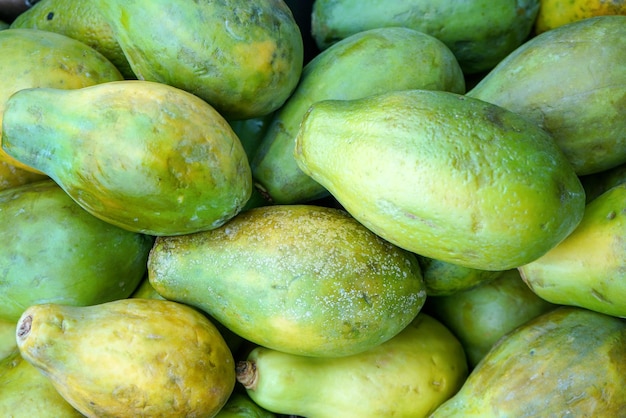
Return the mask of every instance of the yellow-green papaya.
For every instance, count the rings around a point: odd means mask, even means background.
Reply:
[[[61,34],[33,29],[11,29],[0,31],[0,50],[2,54],[0,61],[0,125],[2,121],[7,100],[13,93],[26,88],[45,87],[64,89],[75,89],[111,81],[119,81],[123,78],[117,68],[100,53],[82,42]],[[40,171],[21,163],[0,149],[0,161],[5,161],[26,171],[34,171],[41,175]]]
[[[235,380],[235,365],[232,354],[217,329],[203,314],[188,306],[174,302],[155,299],[128,298],[96,305],[79,307],[54,304],[40,304],[29,307],[18,321],[16,337],[19,351],[23,358],[45,375],[65,400],[87,417],[213,417],[224,405],[233,391]]]
[[[217,227],[240,211],[250,197],[252,186],[250,167],[243,146],[228,123],[212,106],[188,92],[165,84],[138,80],[122,80],[74,90],[50,89],[25,89],[16,93],[7,101],[3,123],[3,149],[14,158],[49,175],[80,205],[93,215],[121,228],[150,235],[172,235],[190,233]]]
[[[28,418],[32,417],[47,418],[81,418],[85,416],[70,405],[58,392],[48,377],[22,357],[16,345],[15,350],[8,356],[0,361],[0,416],[15,418]],[[15,329],[12,337],[15,339]]]
[[[418,260],[420,264],[428,296],[447,296],[491,281],[503,273],[501,271],[483,270],[466,267],[451,263],[418,255]]]
[[[420,311],[426,296],[419,266],[415,256],[381,239],[340,209],[309,205],[272,205],[251,209],[238,215],[221,227],[214,230],[180,236],[158,237],[148,259],[148,275],[151,285],[164,297],[197,307],[206,312],[235,333],[256,344],[299,355],[323,357],[338,357],[364,351],[387,340],[402,330]]]
[[[466,379],[468,370],[464,351],[458,340],[441,322],[426,314],[421,313],[398,334],[389,340],[362,353],[336,358],[314,358],[285,353],[264,347],[257,347],[250,352],[246,360],[237,363],[237,379],[246,389],[250,397],[258,404],[272,411],[286,415],[304,416],[308,418],[336,418],[424,417],[456,393]]]
[[[35,172],[31,169],[26,170],[8,162],[0,157],[0,191],[37,181],[45,180],[49,177],[42,173]]]
[[[353,100],[326,100],[313,104],[303,119],[296,141],[295,156],[301,169],[329,190],[346,210],[376,234],[400,247],[426,257],[480,270],[507,270],[533,261],[554,247],[574,229],[583,216],[585,200],[584,190],[573,169],[551,136],[532,122],[506,109],[483,101],[444,91],[404,90]]]
[[[464,93],[465,85],[462,72],[455,57],[443,43],[432,36],[407,28],[381,28],[361,32],[340,41],[319,54],[305,66],[299,83],[295,91],[280,109],[273,116],[258,149],[251,160],[251,166],[255,183],[272,202],[280,204],[306,203],[328,195],[327,190],[300,170],[293,156],[295,140],[301,120],[311,104],[324,99],[355,99],[389,91],[411,89],[443,90]]]
[[[566,155],[578,175],[584,175],[602,171],[626,162],[626,65],[626,16],[602,16],[582,20],[548,31],[534,37],[511,53],[466,94],[468,96],[490,102],[526,117],[551,134]]]
[[[324,49],[341,39],[358,32],[379,27],[408,27],[432,35],[446,44],[456,56],[464,72],[468,74],[479,73],[491,69],[502,59],[526,40],[531,31],[539,9],[539,0],[502,0],[495,2],[488,0],[379,0],[363,2],[358,0],[316,0],[313,5],[311,24],[311,31],[319,48]]]
[[[205,100],[228,119],[247,119],[270,113],[282,105],[298,83],[303,64],[303,45],[302,36],[289,7],[281,0],[255,0],[188,1],[154,0],[97,0],[93,6],[111,26],[113,33],[137,78],[171,85],[190,92]]]
[[[472,371],[459,391],[431,414],[429,418],[493,418],[508,417],[525,418],[562,416],[583,417],[623,417],[626,410],[626,361],[626,321],[582,308],[568,307],[559,307],[533,319],[504,336]]]
[[[27,307],[33,304],[49,302],[71,305],[88,305],[129,297],[146,274],[147,257],[154,241],[153,237],[121,229],[94,217],[80,207],[53,180],[44,180],[0,192],[0,240],[3,244],[0,254],[0,269],[2,276],[0,283],[0,320],[16,321]]]
[[[582,220],[575,230],[553,249],[538,259],[519,267],[523,279],[538,296],[553,303],[577,306],[615,316],[626,317],[626,243],[624,239],[626,232],[626,184],[621,184],[610,189],[587,204]]]
[[[17,346],[15,338],[16,328],[16,322],[0,319],[0,360],[7,357],[17,349]]]

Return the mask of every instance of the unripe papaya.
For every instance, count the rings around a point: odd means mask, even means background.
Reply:
[[[605,170],[626,162],[626,69],[626,16],[601,16],[575,22],[538,35],[522,45],[505,58],[466,95],[495,104],[526,117],[550,133],[563,151],[578,175],[591,174]]]
[[[79,206],[52,180],[44,180],[0,192],[0,241],[3,245],[0,254],[0,269],[2,276],[0,283],[0,320],[16,321],[27,307],[35,303],[53,302],[70,305],[88,305],[129,297],[144,277],[148,255],[154,241],[153,237],[124,230],[95,218]]]
[[[11,29],[0,31],[0,50],[2,54],[0,58],[0,122],[1,124],[7,101],[12,94],[22,89],[38,87],[46,87],[64,89],[75,89],[111,81],[119,81],[123,78],[117,68],[100,53],[82,42],[61,34],[33,29]],[[0,161],[5,161],[24,170],[42,174],[41,172],[19,161],[0,149]]]
[[[228,123],[213,107],[194,95],[166,84],[135,80],[125,80],[72,90],[50,89],[24,89],[13,95],[7,102],[3,124],[3,148],[9,155],[49,175],[80,205],[93,215],[122,228],[151,235],[175,235],[213,228],[220,225],[240,211],[250,197],[252,185],[250,167],[242,145]]]
[[[364,225],[385,239],[405,249],[423,256],[479,270],[505,270],[523,265],[543,255],[567,236],[581,220],[584,211],[585,197],[583,188],[573,169],[551,136],[532,122],[503,108],[483,101],[444,91],[404,90],[353,100],[327,100],[313,104],[303,120],[296,141],[295,156],[302,170],[328,189],[345,209]]]
[[[194,306],[206,312],[235,333],[256,344],[300,355],[320,357],[337,357],[364,351],[387,340],[402,330],[419,312],[426,297],[419,265],[414,255],[384,241],[360,224],[343,210],[313,205],[273,205],[251,209],[238,215],[221,227],[210,231],[174,237],[158,237],[148,259],[148,277],[156,291],[164,297]]]
[[[353,35],[335,44],[319,54],[305,66],[299,83],[295,91],[280,109],[274,114],[258,149],[251,160],[251,166],[256,184],[272,202],[280,204],[305,203],[328,195],[328,191],[300,170],[293,156],[293,148],[300,123],[309,106],[315,102],[327,99],[355,99],[389,91],[411,89],[445,90],[460,93],[465,93],[465,84],[462,72],[454,55],[442,42],[431,36],[412,29],[395,27],[368,30]],[[355,78],[355,70],[360,75]]]
[[[503,273],[501,271],[483,270],[466,267],[451,263],[418,255],[419,260],[428,296],[447,296],[479,285],[491,281]]]

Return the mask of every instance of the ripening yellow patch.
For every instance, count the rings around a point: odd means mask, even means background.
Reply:
[[[626,15],[626,0],[540,0],[540,6],[535,24],[535,33],[538,34],[566,24],[587,18],[606,15]]]

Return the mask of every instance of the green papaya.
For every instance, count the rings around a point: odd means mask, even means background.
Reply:
[[[138,80],[122,80],[74,90],[50,89],[24,89],[14,94],[7,102],[3,123],[3,148],[9,155],[49,175],[80,205],[91,214],[121,228],[152,235],[172,235],[190,233],[219,226],[240,211],[250,197],[252,185],[250,166],[241,143],[226,120],[211,106],[199,98],[185,91],[165,84]]]
[[[119,44],[115,38],[111,26],[98,11],[97,2],[92,1],[60,0],[40,0],[31,7],[16,17],[11,24],[11,28],[37,29],[61,34],[77,40],[95,49],[107,58],[120,72],[127,79],[136,78]]]
[[[447,296],[479,285],[493,280],[501,274],[502,271],[482,270],[466,267],[451,263],[418,255],[426,290],[429,296]]]
[[[459,93],[465,93],[465,86],[462,72],[455,57],[446,46],[434,37],[406,28],[382,28],[362,32],[349,37],[320,53],[304,67],[300,82],[292,95],[274,115],[257,151],[251,160],[252,174],[257,185],[273,203],[284,204],[305,203],[325,196],[329,193],[322,186],[300,170],[293,156],[295,140],[301,120],[311,104],[320,100],[331,99],[355,99],[389,91],[417,88],[433,90],[447,90]],[[359,76],[355,77],[355,71],[359,71]]]
[[[428,311],[450,329],[460,341],[467,355],[469,366],[474,368],[497,341],[512,330],[534,318],[548,311],[557,307],[541,298],[531,291],[522,279],[517,269],[512,269],[500,273],[498,277],[490,281],[482,283],[474,287],[444,296],[437,296],[429,298],[427,303]]]
[[[0,241],[3,245],[0,255],[0,269],[2,276],[0,283],[0,320],[17,321],[24,310],[32,304],[50,302],[72,305],[89,305],[127,297],[135,290],[145,273],[148,255],[154,241],[153,237],[124,230],[95,218],[78,205],[52,180],[44,180],[0,192]]]
[[[474,87],[468,92],[468,96],[496,104],[524,116],[552,134],[579,176],[602,171],[626,162],[626,37],[626,16],[601,16],[582,20],[550,30],[532,38],[514,51],[504,59]]]
[[[100,53],[82,42],[61,34],[33,29],[10,29],[0,31],[0,49],[2,53],[0,69],[0,124],[2,123],[3,115],[9,97],[19,90],[38,87],[47,87],[65,89],[75,89],[112,81],[119,81],[123,78],[117,68]],[[0,161],[5,161],[25,171],[34,171],[41,175],[40,171],[22,163],[0,149]]]
[[[155,290],[165,298],[198,307],[238,335],[256,344],[299,355],[323,357],[348,355],[364,351],[387,340],[404,328],[417,314],[423,305],[426,295],[418,262],[413,254],[400,249],[381,239],[340,209],[309,205],[272,205],[252,209],[241,213],[219,228],[194,234],[157,238],[148,261],[148,277]]]
[[[584,309],[572,307],[559,307],[531,320],[505,336],[493,347],[471,373],[459,391],[431,414],[429,418],[464,417],[470,418],[513,417],[520,418],[561,416],[584,417],[623,417],[626,410],[626,393],[623,388],[626,383],[626,322],[620,319]]]
[[[0,360],[7,357],[17,349],[15,337],[16,329],[16,322],[0,319]]]
[[[0,416],[15,418],[28,418],[32,417],[47,418],[80,418],[84,416],[67,402],[57,391],[49,379],[36,368],[22,357],[16,346],[14,351],[7,357],[0,361]],[[15,340],[15,331],[12,336]]]
[[[311,24],[311,30],[316,43],[320,49],[325,49],[336,42],[358,32],[379,27],[408,27],[436,37],[446,44],[457,58],[464,72],[468,74],[479,73],[491,69],[502,59],[526,40],[530,33],[540,5],[540,0],[510,0],[494,2],[489,0],[380,0],[364,2],[356,0],[316,0],[313,5]]]
[[[295,157],[302,170],[330,191],[344,208],[366,227],[395,245],[423,256],[479,270],[505,270],[523,265],[543,255],[569,234],[579,222],[584,212],[585,194],[579,179],[551,136],[533,123],[514,113],[492,104],[446,91],[406,90],[381,94],[354,100],[328,100],[314,103],[304,117],[296,140]]]
[[[257,404],[245,393],[234,392],[223,407],[214,418],[276,418],[275,414],[266,410]]]
[[[587,204],[583,219],[575,230],[554,248],[538,259],[518,267],[523,279],[538,296],[553,303],[577,306],[615,316],[626,317],[626,260],[624,256],[626,249],[624,238],[626,231],[626,183],[610,189]]]
[[[260,0],[180,1],[173,3],[168,0],[99,0],[93,5],[112,28],[113,36],[120,46],[137,78],[171,85],[192,93],[208,102],[228,119],[246,119],[269,114],[282,105],[298,83],[303,64],[303,45],[302,36],[289,7],[281,0]]]
[[[311,358],[282,352],[264,347],[258,347],[251,351],[246,360],[237,363],[237,379],[246,388],[249,395],[256,403],[269,410],[283,414],[302,416],[309,418],[425,417],[457,392],[467,376],[467,364],[462,346],[450,331],[433,317],[420,313],[404,330],[389,340],[364,352],[339,358]]]
[[[22,357],[49,378],[58,393],[80,412],[89,417],[214,417],[231,395],[235,382],[235,366],[232,354],[217,329],[205,316],[188,306],[174,302],[155,299],[128,298],[96,305],[79,307],[50,304],[33,305],[24,312],[17,325],[17,344]]]

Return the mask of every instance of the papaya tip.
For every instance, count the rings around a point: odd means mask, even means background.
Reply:
[[[20,320],[18,325],[17,327],[16,334],[18,339],[23,339],[27,337],[30,332],[32,325],[32,319],[33,321],[32,315],[27,315]]]
[[[250,390],[255,390],[257,385],[258,375],[256,367],[256,363],[252,361],[247,360],[245,361],[239,361],[236,366],[236,377],[237,381],[243,385],[245,389]]]

